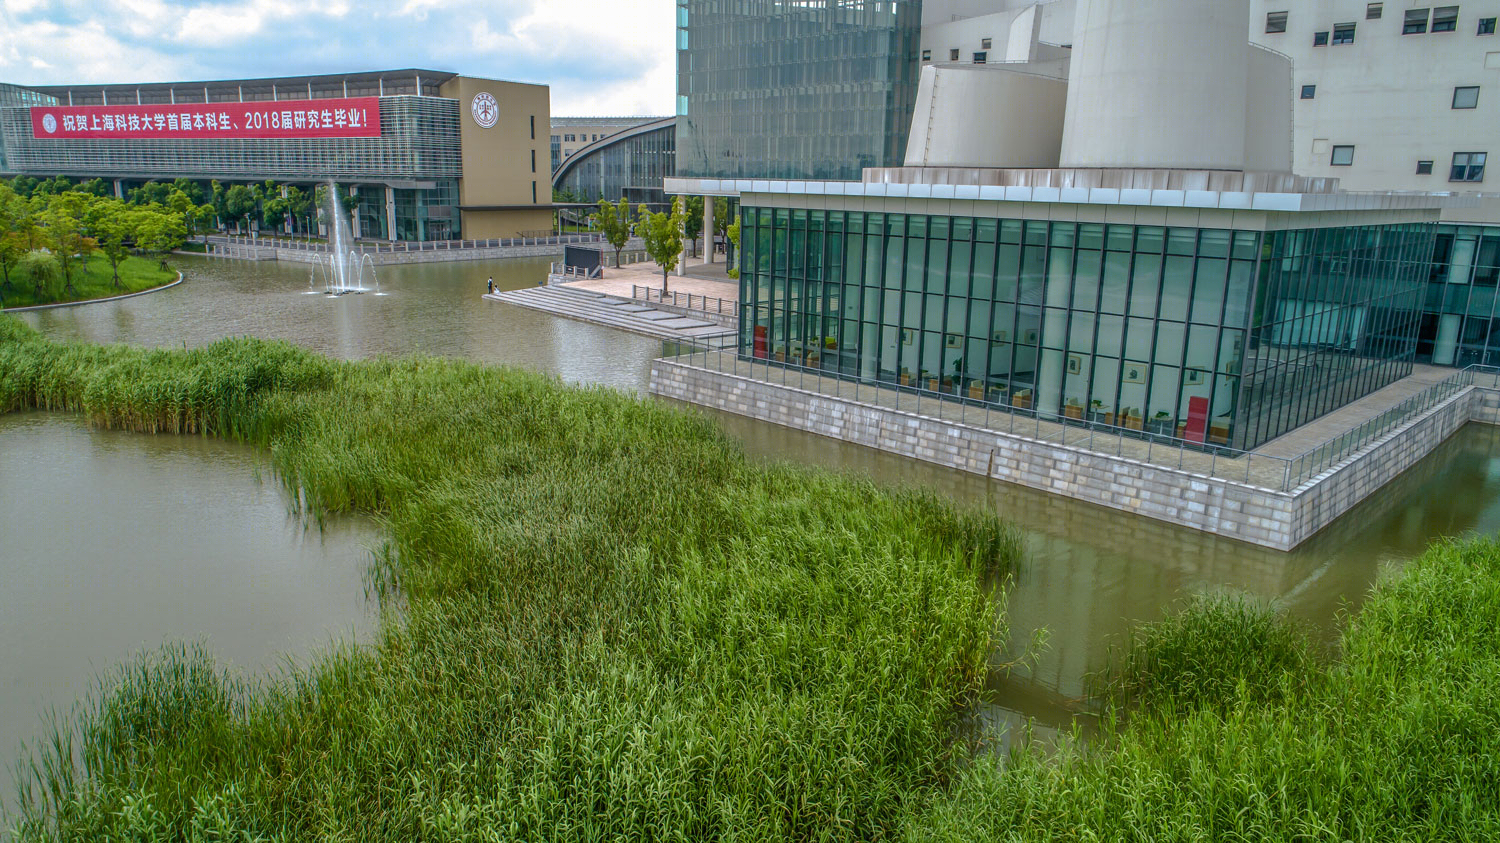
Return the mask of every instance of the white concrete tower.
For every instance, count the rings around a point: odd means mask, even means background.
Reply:
[[[1246,167],[1247,68],[1249,63],[1246,26],[1249,0],[1078,0],[1060,165],[1064,167],[1161,168],[1240,170]]]

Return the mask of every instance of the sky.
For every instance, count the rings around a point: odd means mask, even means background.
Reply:
[[[414,67],[550,85],[553,116],[670,115],[675,93],[674,0],[236,0],[0,0],[0,81],[26,85],[179,81],[268,77]]]

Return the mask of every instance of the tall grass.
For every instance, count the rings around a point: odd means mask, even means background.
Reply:
[[[1150,654],[1126,665],[1118,677],[1151,701],[1137,708],[1124,726],[1115,720],[1095,746],[1050,757],[1026,748],[997,763],[975,763],[924,818],[907,826],[908,839],[925,841],[1072,840],[1488,841],[1500,839],[1500,543],[1487,539],[1435,546],[1398,578],[1379,587],[1342,635],[1340,655],[1326,666],[1310,663],[1295,631],[1271,629],[1270,616],[1241,604],[1220,603],[1194,608],[1185,620],[1152,628],[1142,637]],[[1199,662],[1213,652],[1217,663]]]
[[[377,514],[389,527],[380,576],[403,600],[371,648],[340,650],[283,680],[245,685],[190,648],[167,651],[124,669],[86,705],[76,749],[63,737],[35,759],[22,796],[21,840],[173,839],[326,840],[845,840],[888,839],[960,771],[963,749],[954,726],[978,692],[1002,619],[982,583],[1016,559],[1018,538],[989,515],[955,512],[930,498],[802,469],[753,466],[704,419],[604,390],[570,388],[538,375],[434,359],[336,363],[279,343],[232,339],[199,350],[163,351],[48,343],[12,320],[0,319],[0,411],[45,408],[81,413],[103,426],[224,436],[267,447],[277,474],[313,514],[356,510]]]

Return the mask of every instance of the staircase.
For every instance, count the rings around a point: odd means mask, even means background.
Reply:
[[[546,286],[486,294],[484,298],[550,313],[559,316],[666,340],[677,340],[716,345],[731,343],[735,332],[722,325],[695,317],[659,310],[637,301],[564,286]]]

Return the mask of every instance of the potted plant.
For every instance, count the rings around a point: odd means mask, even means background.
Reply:
[[[829,336],[824,338],[824,347],[828,350],[836,350],[838,347],[838,343],[836,338],[832,336]]]
[[[1102,400],[1094,399],[1089,402],[1088,421],[1095,423],[1100,423],[1109,424],[1111,421],[1106,418],[1108,414],[1104,412]]]
[[[1165,411],[1158,411],[1152,418],[1148,424],[1147,429],[1150,433],[1164,436],[1171,435],[1172,431],[1172,423],[1169,414]]]

